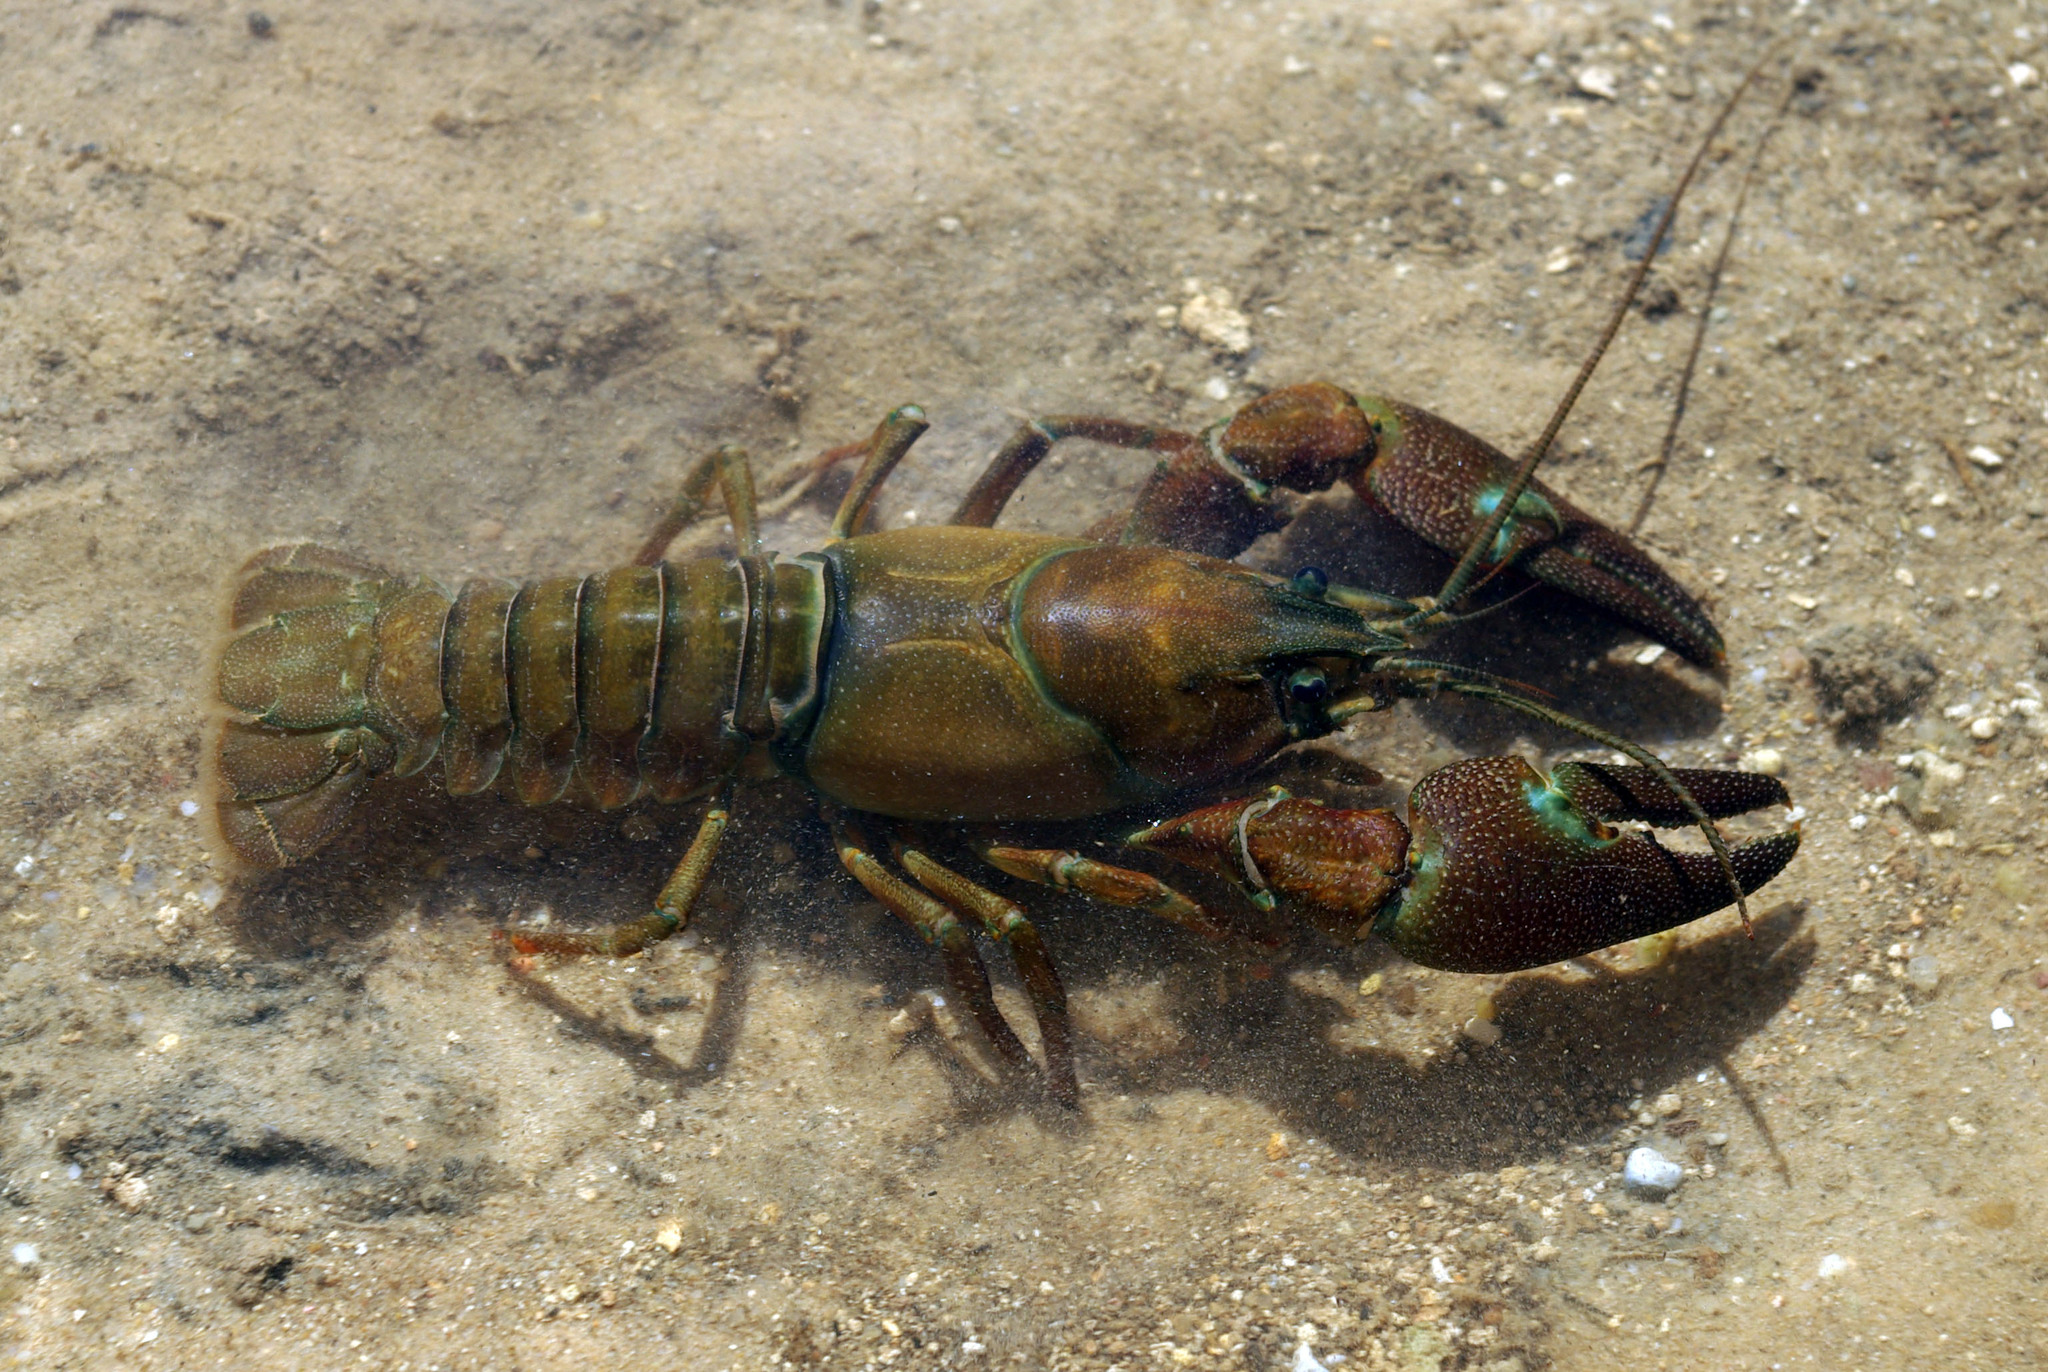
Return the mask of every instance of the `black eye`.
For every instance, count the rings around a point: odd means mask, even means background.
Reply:
[[[1300,569],[1293,578],[1292,587],[1297,593],[1317,599],[1322,598],[1326,592],[1329,584],[1329,578],[1322,569],[1310,565]]]
[[[1329,692],[1328,684],[1324,673],[1318,669],[1306,668],[1293,673],[1288,682],[1287,688],[1290,698],[1299,704],[1316,705],[1327,699]]]

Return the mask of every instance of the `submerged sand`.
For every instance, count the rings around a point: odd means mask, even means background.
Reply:
[[[1581,6],[825,3],[404,5],[17,6],[0,15],[0,1351],[25,1367],[1290,1367],[1304,1342],[1327,1368],[2039,1367],[2048,1357],[2043,1230],[2042,564],[2048,16],[2036,5]],[[402,785],[318,861],[269,884],[230,879],[203,851],[196,767],[219,585],[251,549],[307,536],[443,579],[600,569],[635,548],[693,451],[743,441],[768,478],[916,399],[936,420],[885,499],[885,524],[941,519],[1019,414],[1088,411],[1196,428],[1273,386],[1321,377],[1428,406],[1511,448],[1532,439],[1598,327],[1627,249],[1727,92],[1774,34],[1791,39],[1735,125],[1547,475],[1582,504],[1624,522],[1637,501],[1738,177],[1793,72],[1799,86],[1761,164],[1675,458],[1642,535],[1724,627],[1732,666],[1718,682],[1548,593],[1439,644],[1695,766],[1773,754],[1804,813],[1806,849],[1759,903],[1755,939],[1721,914],[1664,949],[1503,979],[1449,977],[1309,936],[1264,962],[1137,916],[1025,891],[1075,994],[1084,1093],[1078,1116],[992,1091],[916,1010],[939,965],[841,874],[808,798],[792,783],[748,791],[693,931],[641,958],[507,975],[488,934],[509,919],[594,923],[638,913],[689,835],[695,811],[533,812]],[[1340,745],[1384,803],[1455,754],[1575,748],[1488,711],[1432,706],[1374,717]],[[1425,592],[1443,570],[1327,498],[1252,559]],[[1028,485],[1009,522],[1071,532],[1129,501],[1145,461],[1078,447]],[[1622,1160],[1648,1144],[1686,1169],[1666,1201],[1627,1196]],[[795,550],[824,536],[829,493],[776,521],[771,542]],[[998,950],[1002,1003],[1028,1018]]]

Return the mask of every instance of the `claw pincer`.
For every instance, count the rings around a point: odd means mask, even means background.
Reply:
[[[1270,391],[1203,436],[1203,443],[1173,447],[1134,514],[1125,540],[1171,542],[1228,557],[1276,523],[1259,503],[1271,487],[1322,492],[1340,480],[1401,525],[1448,553],[1459,554],[1478,536],[1504,495],[1515,465],[1493,445],[1419,407],[1370,396],[1355,396],[1329,383],[1309,383]],[[1722,638],[1703,609],[1676,581],[1624,534],[1591,516],[1539,481],[1530,482],[1489,548],[1482,566],[1512,565],[1638,626],[1701,665],[1717,667],[1726,657]]]
[[[1670,827],[1694,822],[1679,796],[1647,768],[1564,763],[1545,775],[1517,756],[1460,761],[1432,772],[1411,792],[1406,826],[1389,810],[1345,810],[1285,796],[1208,807],[1137,833],[1129,841],[1292,901],[1333,933],[1378,933],[1414,962],[1450,971],[1496,973],[1541,966],[1685,924],[1734,903],[1725,872],[1714,855],[1668,849],[1647,833],[1614,829],[1618,820]],[[1682,769],[1673,773],[1712,819],[1788,802],[1782,784],[1762,774]],[[1776,876],[1798,851],[1796,828],[1730,847],[1731,863],[1745,895]]]

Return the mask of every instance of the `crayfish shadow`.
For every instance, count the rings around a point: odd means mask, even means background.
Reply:
[[[240,872],[228,883],[228,898],[217,915],[235,946],[248,957],[272,960],[316,958],[345,948],[370,944],[417,905],[421,889],[417,843],[407,843],[403,834],[386,832],[391,813],[417,813],[423,806],[422,794],[441,790],[421,779],[389,784],[388,806],[363,807],[314,858],[285,870]]]
[[[316,856],[298,867],[237,877],[221,915],[239,949],[255,957],[301,958],[374,942],[403,920],[441,935],[469,936],[463,918],[500,926],[546,908],[578,928],[617,923],[639,916],[686,844],[702,807],[640,808],[617,815],[569,804],[528,808],[496,793],[474,798],[450,798],[436,768],[416,777],[380,782],[374,804],[364,805]],[[723,902],[708,902],[701,919],[709,931],[722,928]],[[751,858],[754,844],[742,841],[735,849]]]
[[[1613,732],[1654,746],[1713,733],[1722,718],[1721,681],[1667,653],[1649,664],[1635,660],[1644,636],[1576,597],[1511,573],[1479,595],[1488,605],[1516,598],[1472,621],[1443,629],[1425,643],[1418,656],[1479,669],[1524,686],[1529,695]],[[1253,561],[1266,571],[1288,576],[1305,566],[1320,567],[1334,582],[1409,598],[1434,594],[1449,574],[1454,560],[1345,490],[1307,502],[1284,531],[1255,549]],[[1545,749],[1584,747],[1584,738],[1488,703],[1444,697],[1424,704],[1419,711],[1428,726],[1468,753],[1499,753],[1526,737]]]
[[[1612,1132],[1616,1103],[1658,1092],[1725,1059],[1790,1000],[1817,954],[1802,904],[1786,903],[1756,921],[1753,940],[1736,928],[1685,947],[1658,967],[1574,983],[1551,975],[1519,976],[1494,995],[1501,1039],[1489,1048],[1470,1044],[1428,1059],[1421,1067],[1391,1052],[1346,1052],[1331,1046],[1330,1031],[1346,1014],[1336,1003],[1274,980],[1262,1004],[1246,998],[1228,1009],[1231,1025],[1209,1035],[1220,1047],[1199,1070],[1202,1080],[1173,1083],[1254,1095],[1300,1131],[1360,1159],[1449,1170],[1483,1170],[1553,1156],[1561,1147],[1590,1144]]]

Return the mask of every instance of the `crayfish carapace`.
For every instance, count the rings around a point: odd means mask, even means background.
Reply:
[[[596,935],[512,934],[519,952],[631,954],[683,927],[729,821],[725,790],[736,777],[777,772],[804,779],[828,804],[842,861],[867,890],[943,952],[952,984],[1001,1058],[1020,1068],[1032,1059],[995,1006],[971,929],[1009,945],[1038,1021],[1050,1093],[1077,1099],[1065,994],[1039,936],[1019,904],[930,856],[919,833],[932,824],[998,825],[1122,815],[1153,819],[1130,843],[1223,873],[1265,906],[1286,900],[1327,930],[1384,936],[1414,961],[1464,972],[1529,968],[1674,927],[1730,905],[1776,876],[1798,849],[1798,829],[1730,847],[1711,821],[1787,800],[1776,780],[1739,772],[1671,770],[1641,747],[1556,711],[1489,677],[1418,656],[1417,646],[1482,578],[1511,566],[1576,593],[1703,664],[1719,665],[1723,645],[1705,611],[1638,546],[1532,479],[1572,396],[1522,463],[1425,411],[1317,384],[1275,391],[1200,436],[1087,417],[1035,420],[1003,448],[949,526],[859,533],[877,491],[926,426],[915,406],[894,411],[855,452],[863,459],[822,551],[783,557],[762,552],[749,462],[732,447],[705,456],[634,564],[592,576],[442,586],[304,543],[259,553],[239,573],[213,691],[221,709],[207,751],[213,815],[223,850],[246,867],[283,868],[318,851],[378,777],[413,774],[441,755],[453,795],[500,785],[529,805],[576,795],[604,808],[712,797],[695,839],[645,917]],[[1217,800],[1278,750],[1408,696],[1473,695],[1574,730],[1633,758],[1634,766],[1566,764],[1545,775],[1513,756],[1455,762],[1422,778],[1399,815],[1325,807],[1281,794]],[[1330,585],[1314,571],[1281,580],[1228,561],[1273,523],[1271,489],[1324,490],[1339,481],[1462,560],[1438,596],[1416,602]],[[1079,435],[1158,454],[1160,468],[1130,515],[1085,539],[993,529],[1011,492],[1057,439]],[[1208,933],[1220,926],[1202,906],[1154,876],[1059,849],[1013,848],[990,836],[974,851],[1008,875],[1146,909]],[[732,520],[737,557],[663,561],[669,542],[696,517],[716,484]],[[1701,828],[1712,852],[1677,853],[1615,821]],[[1677,205],[1675,195],[1628,293],[1633,294]]]

